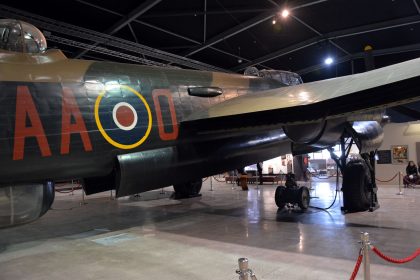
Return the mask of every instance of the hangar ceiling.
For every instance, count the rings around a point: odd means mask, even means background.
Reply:
[[[269,0],[184,0],[180,1],[160,0],[146,0],[142,1],[126,0],[114,1],[92,0],[43,1],[42,5],[37,2],[3,0],[0,6],[0,17],[25,20],[40,28],[46,35],[50,48],[60,48],[69,58],[77,58],[123,62],[170,67],[178,67],[205,70],[243,73],[247,67],[254,66],[260,69],[278,69],[296,72],[307,82],[366,71],[364,46],[372,46],[375,67],[380,67],[420,57],[420,0],[297,0],[293,1]],[[420,102],[387,110],[393,122],[420,120]],[[325,57],[332,57],[334,61],[330,66],[324,63]],[[286,9],[291,13],[284,18],[281,12]]]

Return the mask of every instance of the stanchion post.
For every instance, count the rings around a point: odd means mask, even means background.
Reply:
[[[238,275],[239,273],[239,280],[248,280],[248,259],[246,258],[239,258],[238,260],[238,264],[239,268],[236,272]]]
[[[398,173],[399,189],[399,193],[396,195],[403,195],[402,189],[401,186],[401,175],[402,175],[400,171]]]
[[[369,252],[370,248],[369,233],[366,232],[362,232],[361,235],[361,241],[363,253],[363,260],[364,276],[364,280],[370,280],[370,261]]]
[[[74,195],[74,180],[71,180],[71,195]]]
[[[80,205],[86,205],[87,203],[85,201],[85,195],[83,187],[82,190],[82,203],[81,201]]]
[[[249,269],[248,263],[248,259],[246,258],[240,258],[238,259],[238,263],[239,269],[235,271],[239,276],[239,280],[257,280],[256,276],[251,269]]]
[[[213,191],[212,178],[212,176],[210,176],[210,188],[211,186],[210,191]]]
[[[309,189],[312,190],[312,175],[309,171],[308,174],[309,172],[308,178],[309,176]]]

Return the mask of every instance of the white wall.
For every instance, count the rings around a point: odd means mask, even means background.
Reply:
[[[384,140],[379,150],[390,150],[392,145],[408,145],[408,154],[409,160],[413,160],[417,164],[418,160],[416,154],[416,142],[420,142],[420,135],[404,136],[404,133],[408,127],[409,123],[398,124],[394,123],[390,123],[384,127],[384,131],[385,135]],[[406,164],[376,164],[376,177],[381,180],[387,180],[394,176],[398,171],[405,173]],[[387,183],[379,183],[382,184],[398,184],[398,180],[396,178],[394,181]]]
[[[263,164],[263,172],[264,174],[268,174],[268,169],[270,166],[274,168],[273,169],[274,174],[285,173],[287,173],[287,166],[282,166],[282,161],[281,157],[277,157],[272,159],[264,161]],[[292,158],[292,156],[290,154],[288,158]]]

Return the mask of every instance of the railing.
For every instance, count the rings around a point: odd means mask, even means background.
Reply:
[[[391,263],[398,264],[403,264],[412,261],[417,258],[420,254],[420,248],[418,248],[410,255],[404,258],[399,259],[388,256],[371,244],[369,237],[369,233],[365,232],[361,232],[360,244],[361,244],[358,256],[354,267],[350,277],[350,280],[356,279],[356,277],[363,263],[363,274],[364,280],[370,280],[371,278],[370,273],[371,269],[370,264],[370,251],[374,252],[378,256],[384,260]],[[255,280],[257,279],[254,272],[249,268],[249,262],[247,258],[239,258],[238,261],[239,269],[235,271],[239,276],[239,280]]]
[[[386,261],[397,264],[401,264],[409,262],[413,260],[420,255],[420,248],[417,248],[412,254],[405,258],[399,259],[391,257],[386,255],[377,248],[370,243],[369,237],[369,233],[363,232],[361,235],[361,242],[360,240],[361,246],[358,258],[357,258],[355,266],[351,275],[350,280],[354,280],[356,277],[360,267],[360,266],[363,261],[363,268],[364,280],[371,280],[370,273],[370,259],[369,252],[372,251],[378,256]]]

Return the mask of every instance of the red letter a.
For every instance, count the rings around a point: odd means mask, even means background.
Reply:
[[[16,106],[15,125],[14,137],[14,141],[13,160],[20,160],[24,158],[24,154],[25,140],[26,137],[36,137],[42,156],[51,156],[51,153],[45,133],[36,108],[28,88],[27,86],[17,86]],[[31,123],[31,127],[26,127],[26,119],[27,115]]]
[[[84,147],[85,151],[91,151],[92,147],[90,139],[83,119],[77,103],[70,88],[65,87],[63,88],[62,111],[62,127],[61,154],[68,154],[70,146],[70,139],[71,133],[79,133],[81,137]],[[71,124],[71,116],[73,115],[75,123]]]

